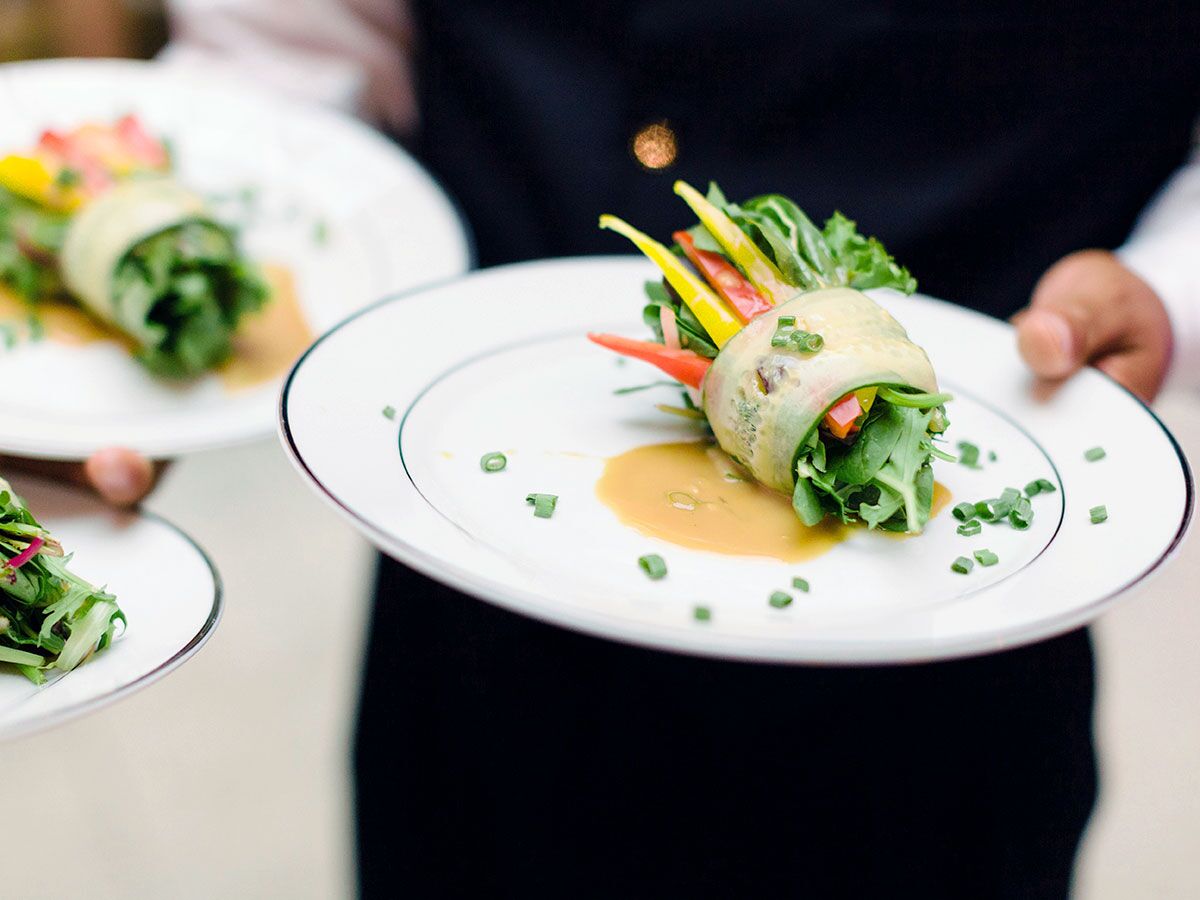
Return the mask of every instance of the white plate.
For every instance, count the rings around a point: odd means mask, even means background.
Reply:
[[[285,265],[295,274],[300,301],[315,335],[378,297],[462,273],[470,266],[471,250],[462,223],[447,196],[416,162],[386,138],[346,116],[256,91],[246,85],[208,77],[203,80],[152,63],[69,60],[0,66],[0,153],[31,144],[45,127],[70,127],[91,120],[110,120],[129,111],[139,114],[151,132],[171,139],[183,183],[210,195],[231,195],[249,187],[256,195],[242,233],[252,258]],[[23,385],[0,400],[0,452],[52,458],[83,458],[102,446],[124,445],[158,458],[266,437],[271,432],[281,377],[247,390],[230,393],[212,376],[182,387],[154,379],[116,345],[105,342],[73,347],[42,340],[0,352],[0,382]],[[233,199],[218,208],[234,219],[246,219],[247,208]],[[328,236],[322,243],[315,236],[321,222]]]
[[[38,479],[20,477],[12,485],[39,518],[74,556],[71,570],[114,593],[129,622],[126,630],[113,644],[72,671],[36,687],[12,667],[0,665],[0,740],[36,730],[94,710],[157,680],[194,654],[209,639],[221,612],[221,586],[217,572],[201,548],[171,523],[150,513],[114,512],[87,494]]]
[[[933,299],[876,293],[929,353],[944,387],[953,391],[951,442],[967,439],[998,455],[979,470],[936,462],[935,475],[959,500],[980,500],[1041,476],[1055,481],[1058,491],[1034,498],[1035,522],[1027,532],[988,526],[980,538],[963,538],[948,510],[933,519],[923,537],[900,540],[863,530],[822,557],[798,565],[689,550],[650,539],[620,524],[593,492],[604,458],[640,445],[695,438],[694,425],[654,412],[653,401],[679,402],[672,389],[615,396],[613,390],[662,377],[643,364],[619,365],[611,354],[584,341],[588,329],[643,335],[641,284],[655,272],[643,261],[625,257],[551,261],[499,268],[378,304],[325,334],[295,366],[282,396],[280,435],[306,478],[381,549],[429,575],[494,603],[561,625],[640,644],[725,657],[800,662],[880,662],[953,656],[1017,645],[1081,626],[1163,564],[1178,544],[1190,520],[1193,487],[1186,462],[1172,436],[1140,402],[1098,372],[1086,370],[1050,398],[1036,401],[1007,324]],[[1000,564],[964,576],[950,571],[951,561],[984,546],[1000,555]],[[806,577],[813,589],[784,610],[766,603],[772,590],[789,588],[793,575]],[[535,519],[523,500],[529,491],[558,494],[558,508],[550,520]],[[665,556],[671,573],[661,582],[647,580],[635,560],[650,551]],[[492,450],[505,450],[510,464],[501,474],[481,473],[479,457]],[[1096,444],[1107,449],[1107,459],[1089,464],[1083,452]],[[1104,503],[1108,522],[1092,526],[1088,509]],[[711,608],[710,622],[693,618],[696,604]],[[380,413],[387,404],[399,411],[393,422]]]

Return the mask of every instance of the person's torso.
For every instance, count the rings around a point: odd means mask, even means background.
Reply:
[[[1022,304],[1040,271],[1071,249],[1120,244],[1143,205],[1186,156],[1200,104],[1200,5],[1145,4],[791,3],[772,0],[739,4],[691,2],[513,2],[509,0],[426,0],[418,4],[419,77],[422,106],[421,154],[461,203],[476,232],[481,263],[627,249],[616,237],[596,231],[597,214],[611,210],[661,238],[691,218],[669,190],[675,176],[701,185],[715,179],[732,199],[772,190],[789,194],[817,220],[839,208],[881,239],[917,276],[924,291],[1002,315]],[[655,122],[666,122],[678,141],[675,164],[661,171],[645,170],[630,153],[633,134]]]

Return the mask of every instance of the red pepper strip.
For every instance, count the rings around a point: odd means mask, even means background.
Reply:
[[[844,439],[857,430],[856,423],[863,411],[856,394],[850,393],[841,399],[826,415],[824,419],[824,424],[829,432],[834,436],[840,439]]]
[[[45,543],[44,539],[40,537],[34,537],[26,548],[16,556],[3,562],[3,568],[9,568],[16,569],[22,566],[35,556],[41,549]]]
[[[712,361],[690,350],[668,348],[661,344],[645,341],[640,341],[609,334],[588,333],[588,338],[595,343],[619,353],[651,363],[671,377],[690,387],[699,388]]]
[[[774,305],[756,289],[737,269],[718,253],[697,249],[692,236],[684,230],[673,233],[673,238],[683,250],[688,259],[708,282],[734,310],[744,324],[757,316],[772,309]]]

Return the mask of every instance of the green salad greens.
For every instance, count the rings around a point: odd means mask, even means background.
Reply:
[[[206,220],[189,221],[150,237],[133,247],[117,266],[113,278],[114,312],[121,328],[135,338],[139,346],[138,357],[154,374],[177,378],[194,377],[227,358],[232,351],[232,337],[241,317],[262,307],[267,297],[267,288],[254,267],[239,255],[234,235],[227,228]]]
[[[4,479],[0,479],[0,588],[0,662],[16,665],[24,675],[37,684],[44,683],[46,670],[71,671],[95,651],[109,646],[119,624],[126,622],[114,596],[94,586],[68,571],[70,556],[64,556],[62,547],[36,519]]]

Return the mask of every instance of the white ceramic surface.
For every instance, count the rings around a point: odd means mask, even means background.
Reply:
[[[640,259],[621,257],[550,261],[494,269],[378,304],[330,331],[298,362],[285,387],[281,409],[281,437],[302,474],[380,548],[432,576],[497,604],[569,627],[650,646],[728,657],[799,662],[883,662],[963,655],[1034,641],[1084,624],[1162,565],[1186,531],[1192,508],[1191,476],[1173,437],[1140,402],[1099,373],[1088,369],[1049,397],[1036,397],[1007,324],[928,298],[876,293],[930,355],[944,387],[952,391],[950,444],[967,439],[985,450],[981,469],[935,462],[935,475],[959,501],[983,499],[1042,476],[1059,486],[1055,493],[1034,497],[1035,523],[1027,532],[989,525],[978,538],[960,537],[948,509],[932,521],[923,536],[900,540],[863,530],[822,557],[798,565],[702,552],[652,540],[622,525],[594,493],[605,458],[637,446],[699,437],[694,425],[656,412],[652,404],[679,399],[670,387],[616,396],[613,390],[661,378],[651,367],[618,359],[583,339],[589,329],[641,336],[641,283],[655,271]],[[1000,555],[1001,564],[962,575],[950,571],[951,560],[985,546]],[[789,588],[794,574],[807,578],[813,589],[782,611],[766,604],[772,590]],[[523,499],[532,491],[561,497],[552,520],[535,519]],[[665,556],[671,573],[663,581],[648,581],[635,561],[649,551]],[[502,473],[481,473],[478,458],[493,449],[506,452],[509,466]],[[1086,462],[1083,452],[1096,444],[1108,450],[1104,461]],[[1091,525],[1088,509],[1104,503],[1109,521]],[[694,620],[697,604],[711,608],[711,621]]]
[[[29,145],[43,129],[138,113],[150,131],[171,140],[183,183],[216,199],[217,214],[242,225],[245,245],[253,259],[286,265],[295,275],[300,301],[315,334],[382,296],[463,273],[472,259],[468,236],[451,202],[429,175],[394,143],[349,117],[260,92],[244,84],[176,72],[149,62],[67,60],[0,65],[0,152]],[[102,446],[122,445],[164,458],[266,436],[270,433],[281,379],[231,393],[213,376],[182,386],[154,379],[117,345],[104,342],[75,347],[43,340],[0,351],[0,382],[23,385],[0,400],[0,452],[63,459],[82,458]]]
[[[217,624],[221,608],[220,577],[201,548],[168,521],[154,515],[112,511],[88,494],[39,479],[11,478],[14,489],[73,556],[72,571],[115,594],[129,624],[113,644],[67,674],[52,676],[46,685],[34,686],[12,666],[0,665],[0,740],[52,725],[95,709],[155,681],[188,659],[204,644]]]

